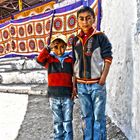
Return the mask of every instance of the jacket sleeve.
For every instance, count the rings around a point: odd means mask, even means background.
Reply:
[[[105,62],[107,62],[111,64],[113,58],[112,55],[112,45],[109,40],[107,36],[103,33],[103,34],[100,35],[99,40],[100,45],[101,49],[101,55]]]
[[[73,63],[74,63],[76,59],[75,56],[75,48],[74,50],[76,42],[76,37],[74,37],[72,43],[72,51]]]
[[[50,51],[48,47],[46,48],[44,48],[37,57],[36,60],[39,64],[43,66],[47,66],[48,63],[51,56],[50,55]]]

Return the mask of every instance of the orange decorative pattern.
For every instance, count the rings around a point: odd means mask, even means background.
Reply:
[[[50,34],[50,30],[53,12],[52,10],[51,10],[47,12],[43,14],[42,14],[17,20],[12,20],[8,23],[7,23],[0,25],[0,58],[6,57],[12,57],[9,55],[13,54],[20,55],[24,55],[28,56],[34,54],[38,54],[44,47],[49,41]],[[77,35],[79,29],[77,24],[76,17],[77,10],[81,7],[80,3],[77,7],[70,10],[63,12],[62,10],[64,9],[60,9],[60,12],[56,12],[54,18],[54,22],[52,29],[52,34],[61,33],[67,36],[68,40],[68,45],[67,50],[71,50],[71,46],[72,40],[73,39],[75,35]]]

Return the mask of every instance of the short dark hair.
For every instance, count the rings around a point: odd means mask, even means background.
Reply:
[[[77,11],[77,18],[80,16],[78,15],[85,12],[89,12],[93,17],[94,19],[95,17],[95,15],[93,9],[87,6],[85,6],[83,7]]]

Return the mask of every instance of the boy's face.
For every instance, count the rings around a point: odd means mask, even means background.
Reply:
[[[64,53],[66,49],[66,44],[62,41],[54,40],[56,41],[53,41],[51,45],[53,47],[51,47],[53,52],[58,56],[62,56]]]
[[[95,21],[95,20],[91,14],[90,12],[82,12],[84,13],[80,13],[78,17],[78,23],[79,27],[83,30],[84,33],[88,33],[89,30],[92,26]]]

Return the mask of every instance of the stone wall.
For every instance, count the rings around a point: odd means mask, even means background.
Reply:
[[[125,133],[127,137],[131,140],[139,140],[140,136],[140,120],[139,122],[140,114],[140,110],[139,112],[140,105],[139,101],[140,97],[139,92],[140,94],[140,87],[139,89],[140,81],[140,77],[139,73],[140,69],[140,60],[139,56],[140,52],[140,34],[139,36],[140,28],[140,24],[139,20],[140,16],[140,1],[136,1],[126,0],[128,1],[122,0],[115,1],[110,0],[106,1],[103,1],[103,15],[101,31],[105,31],[112,43],[113,47],[113,57],[114,57],[111,69],[109,76],[107,80],[108,100],[107,105],[107,113],[111,118]]]
[[[37,63],[35,59],[31,59],[19,57],[14,57],[16,58],[8,58],[0,59],[0,92],[20,93],[20,94],[24,93],[29,94],[46,94],[47,89],[47,73],[46,69],[45,69]]]
[[[140,87],[139,89],[140,85],[140,59],[139,54],[140,56],[140,0],[137,0],[137,20],[136,27],[137,25],[136,31],[134,37],[133,54],[134,57],[133,58],[134,63],[133,66],[134,71],[133,84],[133,95],[132,102],[133,100],[132,104],[133,114],[132,124],[134,139],[139,140],[140,138],[140,118],[139,120],[140,116]]]

